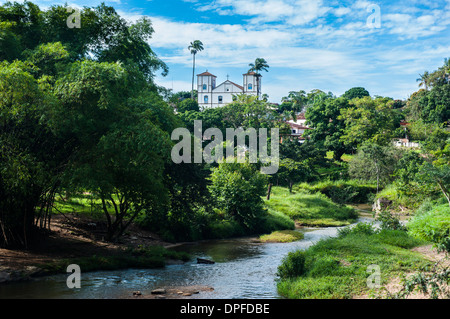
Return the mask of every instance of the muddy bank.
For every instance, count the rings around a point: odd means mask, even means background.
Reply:
[[[159,246],[168,248],[172,247],[176,244],[166,242],[162,240],[155,234],[141,229],[135,225],[131,225],[128,231],[118,243],[112,243],[104,241],[105,232],[101,224],[93,221],[87,218],[74,215],[67,214],[64,216],[57,215],[52,218],[50,232],[38,242],[34,243],[32,248],[27,250],[18,250],[4,249],[0,248],[0,283],[28,280],[37,277],[48,275],[48,272],[43,269],[41,265],[51,264],[64,259],[81,258],[95,256],[119,256],[123,255],[127,249],[140,247]]]

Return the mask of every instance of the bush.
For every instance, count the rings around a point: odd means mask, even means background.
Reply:
[[[309,185],[305,183],[297,185],[295,189],[300,190],[306,190],[310,192],[320,192],[328,197],[336,203],[343,204],[359,204],[368,203],[370,199],[376,192],[376,185],[365,183],[359,181],[353,180],[346,181],[342,180],[333,181],[327,180],[329,181],[323,181],[313,185]]]
[[[389,211],[385,210],[387,211],[381,211],[376,219],[376,220],[381,222],[381,229],[390,230],[406,230],[406,227],[403,226],[400,221],[398,217],[393,214]]]
[[[429,210],[427,211],[423,208],[420,214],[416,214],[407,224],[408,232],[412,235],[418,238],[435,243],[438,248],[442,250],[450,251],[450,207],[446,204],[433,206],[430,210],[429,208],[429,204],[425,204]]]
[[[343,238],[341,237],[345,237],[349,235],[359,234],[368,235],[372,235],[376,233],[376,231],[373,226],[372,224],[360,222],[353,227],[346,227],[338,230],[338,237]]]
[[[258,231],[265,213],[263,205],[264,203],[261,197],[266,193],[267,177],[259,172],[256,166],[248,163],[237,163],[236,161],[232,163],[220,163],[218,167],[214,168],[211,175],[211,184],[209,188],[212,196],[216,200],[217,208],[225,212],[227,219],[235,220],[243,227],[251,232]]]
[[[294,278],[301,276],[305,274],[305,252],[298,250],[294,252],[289,252],[287,256],[283,258],[282,262],[278,268],[277,275],[282,279]]]

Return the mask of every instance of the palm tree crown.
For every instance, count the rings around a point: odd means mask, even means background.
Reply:
[[[254,72],[256,73],[257,87],[257,95],[259,100],[260,92],[260,82],[259,78],[261,77],[260,71],[264,71],[268,72],[269,65],[268,65],[266,60],[263,58],[257,58],[254,63],[250,63],[249,65],[250,67],[249,72]]]
[[[424,74],[419,74],[419,78],[415,81],[420,82],[418,87],[420,87],[424,86],[425,90],[428,90],[429,83],[430,79],[430,75],[428,71],[425,71]]]
[[[195,66],[195,58],[196,54],[204,49],[203,44],[200,40],[196,40],[192,42],[189,44],[188,49],[193,56],[193,65],[192,82],[191,99],[194,99],[194,86]]]

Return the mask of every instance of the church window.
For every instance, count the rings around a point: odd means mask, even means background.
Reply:
[[[204,103],[208,103],[208,97],[206,94],[204,97]]]
[[[203,90],[207,90],[207,84],[203,84]]]
[[[249,83],[248,86],[248,90],[252,90],[253,88],[252,83]]]
[[[218,102],[221,103],[223,102],[223,96],[218,96]]]

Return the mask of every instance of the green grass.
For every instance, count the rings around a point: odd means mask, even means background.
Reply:
[[[295,277],[279,278],[277,285],[278,292],[284,297],[294,299],[346,299],[365,293],[371,293],[367,285],[367,279],[370,274],[366,269],[371,265],[379,265],[381,273],[381,285],[388,283],[390,279],[403,273],[417,270],[432,263],[418,253],[410,249],[427,243],[412,237],[403,231],[383,230],[379,232],[368,233],[361,231],[348,232],[337,238],[322,240],[304,252],[304,269],[301,275]],[[278,269],[288,267],[293,262],[286,258]]]
[[[319,192],[330,198],[336,203],[343,204],[364,204],[370,202],[376,191],[376,184],[366,183],[354,180],[342,180],[332,181],[326,180],[328,181],[321,181],[313,184],[303,183],[295,185],[293,190],[314,193]]]
[[[416,237],[431,241],[435,243],[440,243],[444,240],[448,241],[448,237],[450,232],[450,208],[448,204],[430,206],[420,212],[411,218],[407,225],[408,230],[410,234]]]
[[[358,216],[356,212],[353,208],[336,204],[331,199],[320,193],[311,194],[303,192],[293,193],[289,193],[288,188],[278,187],[273,187],[270,200],[265,200],[267,207],[271,210],[279,212],[289,217],[302,225],[311,226],[341,226],[348,225],[355,221]]]
[[[304,234],[298,231],[292,230],[284,230],[280,231],[275,231],[270,234],[262,235],[258,238],[262,242],[268,243],[266,242],[275,243],[286,243],[300,240],[304,238]]]
[[[101,206],[101,200],[89,194],[76,194],[78,195],[69,198],[65,200],[63,195],[57,195],[55,199],[55,209],[52,211],[57,214],[60,213],[66,214],[67,213],[76,213],[81,214],[88,215],[94,218],[100,218],[104,215]]]
[[[352,159],[354,155],[347,154],[343,154],[341,158],[342,160],[343,161],[348,162]],[[334,152],[332,151],[328,151],[326,155],[326,158],[332,160],[334,155]]]

